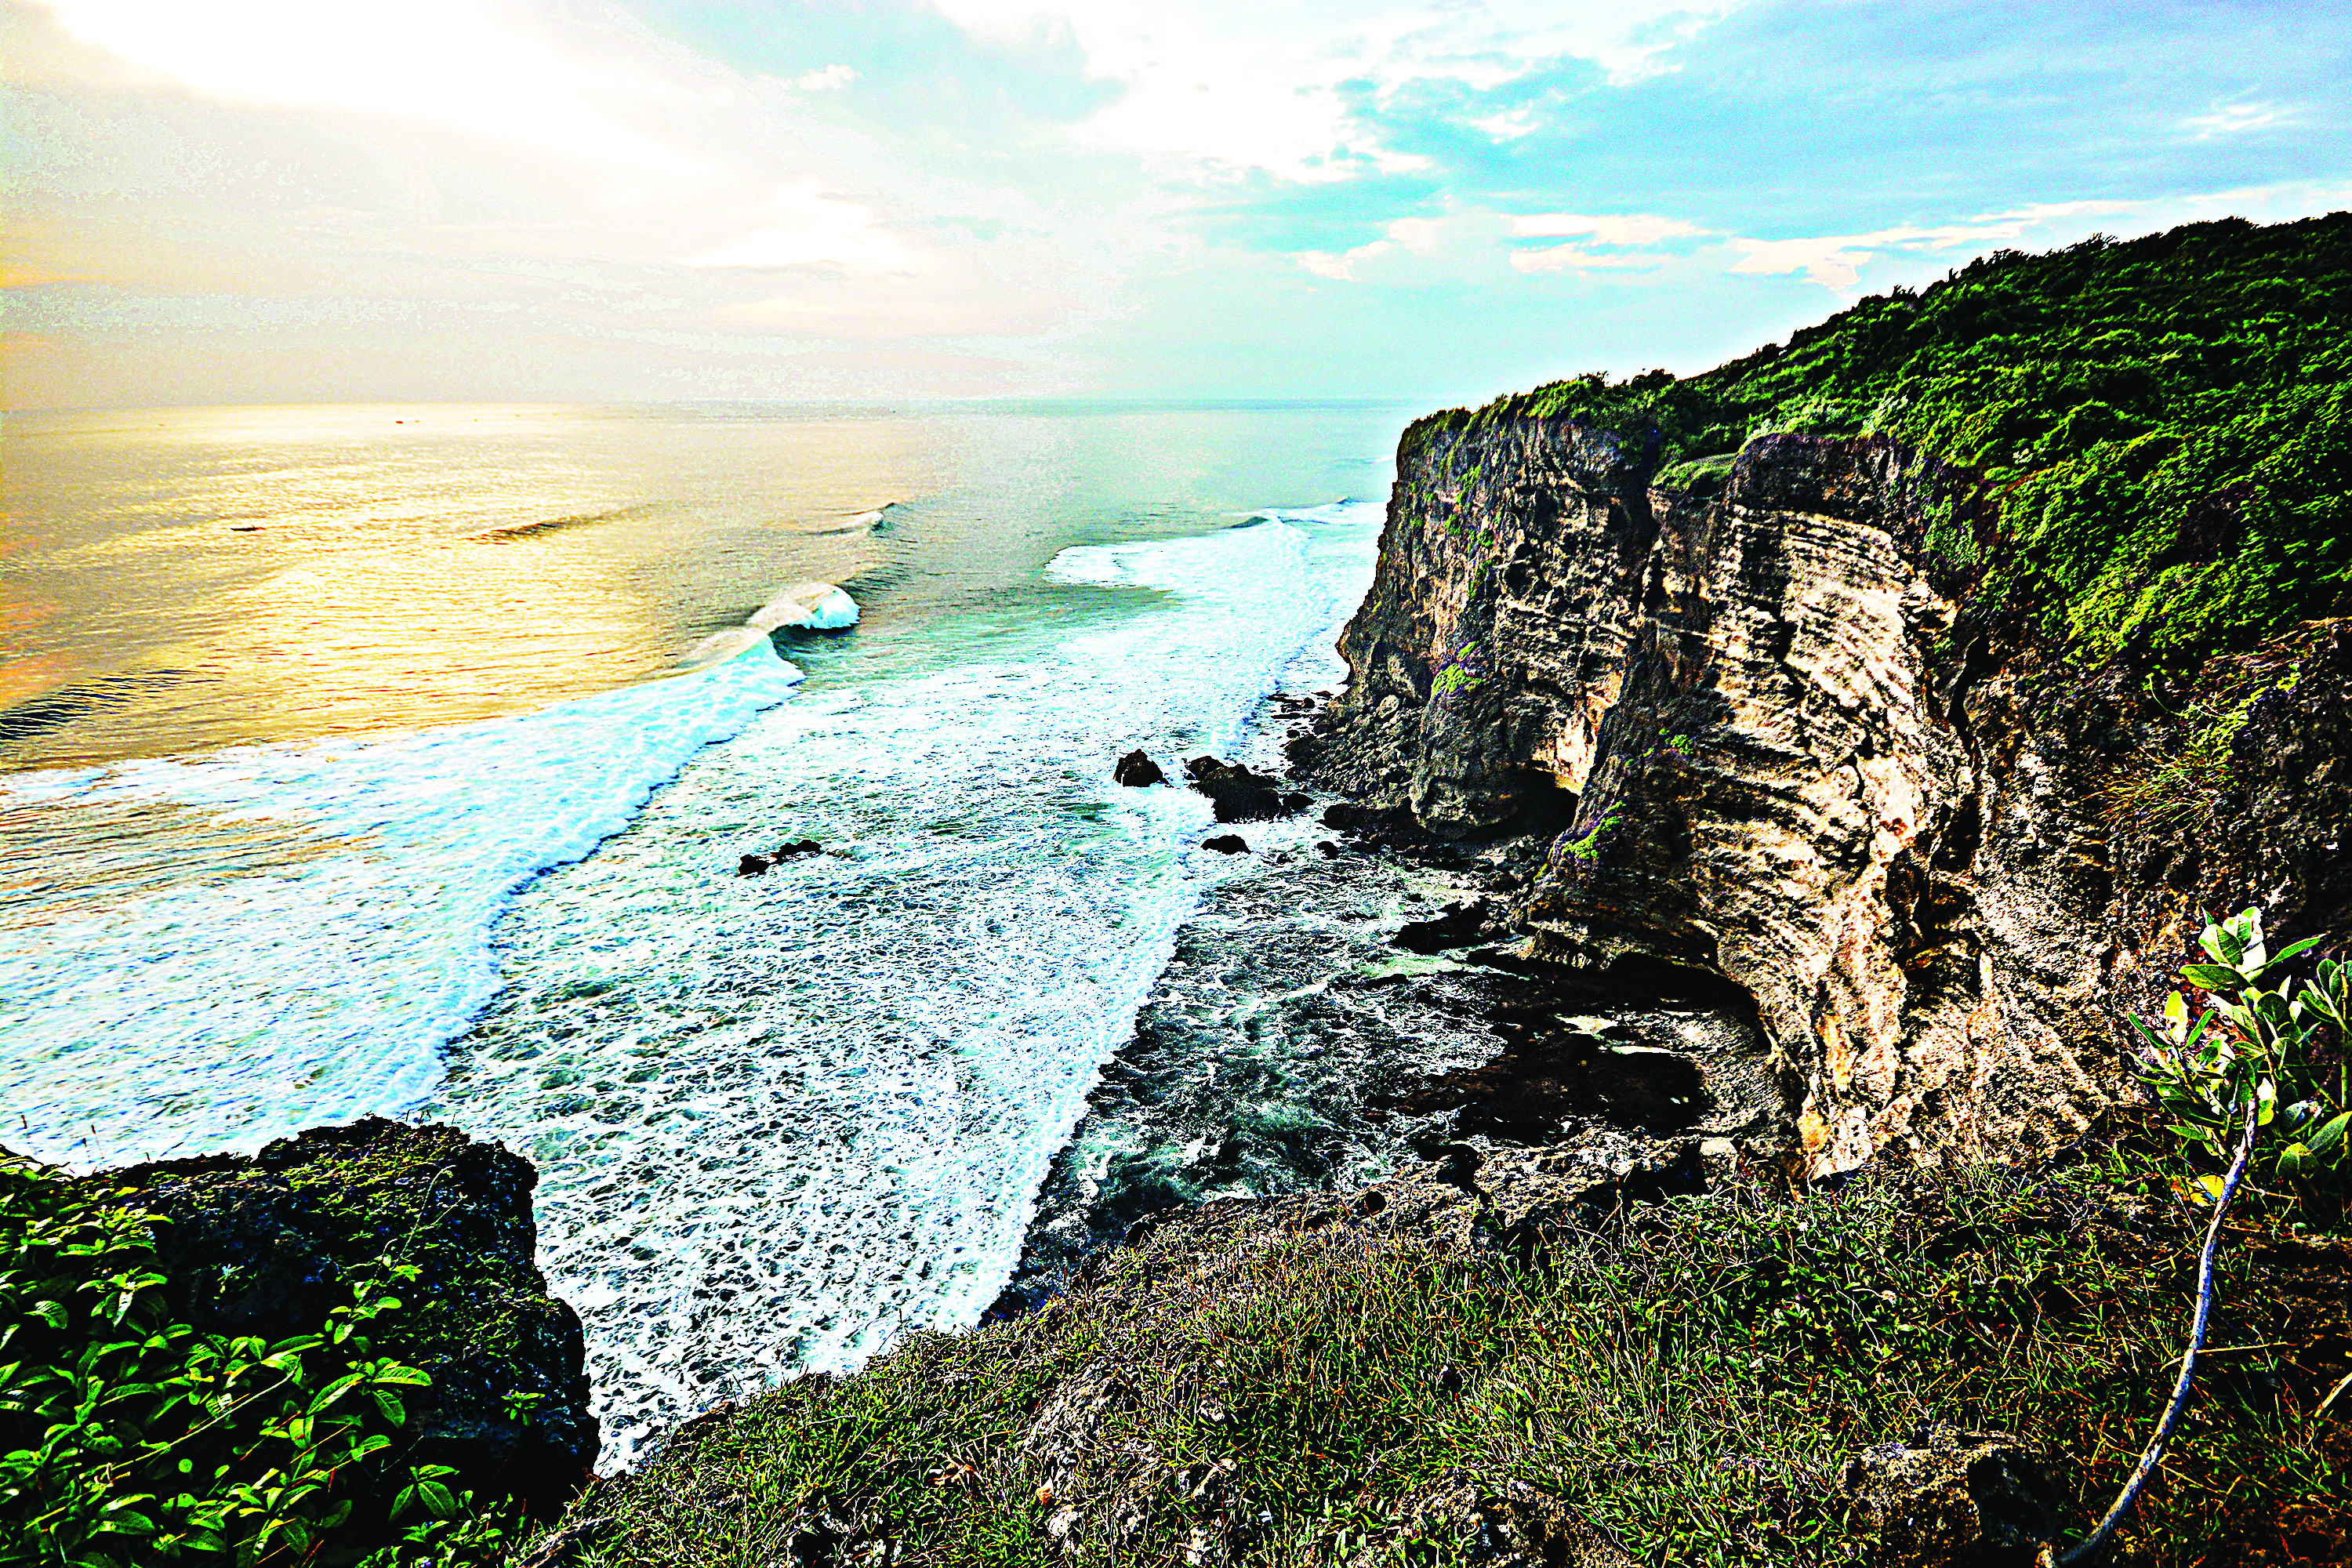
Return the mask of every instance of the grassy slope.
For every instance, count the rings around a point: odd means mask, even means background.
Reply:
[[[1999,504],[1999,534],[1980,537],[1963,525],[1930,530],[1929,547],[1975,581],[1972,602],[1980,614],[2013,607],[2092,659],[2125,655],[2182,662],[2249,647],[2300,620],[2345,612],[2352,584],[2352,213],[2269,227],[2224,219],[2122,244],[2096,239],[2046,256],[1999,252],[1921,291],[1872,297],[1778,345],[1688,379],[1656,371],[1616,384],[1592,374],[1420,422],[1405,443],[1510,417],[1570,415],[1656,440],[1662,480],[1702,478],[1754,435],[1884,433],[1981,472]]]
[[[877,1563],[1045,1564],[1066,1560],[1045,1528],[1065,1497],[1041,1501],[1023,1438],[1055,1383],[1102,1360],[1126,1367],[1140,1400],[1108,1421],[1098,1450],[1106,1471],[1140,1443],[1174,1468],[1225,1460],[1250,1561],[1336,1563],[1393,1521],[1400,1496],[1456,1464],[1549,1487],[1612,1528],[1648,1563],[1855,1563],[1870,1551],[1835,1499],[1845,1455],[1929,1415],[2019,1431],[2046,1447],[2074,1496],[2111,1494],[2144,1441],[2179,1337],[2193,1252],[2168,1205],[2130,1198],[2083,1171],[2028,1186],[2012,1177],[1927,1178],[1788,1202],[1750,1194],[1672,1201],[1607,1234],[1569,1242],[1542,1268],[1444,1260],[1339,1228],[1278,1237],[1162,1232],[1045,1311],[967,1334],[926,1336],[839,1384],[810,1379],[694,1425],[637,1476],[591,1493],[574,1515],[604,1522],[581,1562],[643,1566],[784,1562],[793,1522],[814,1510],[855,1522]],[[2312,1407],[2352,1352],[2343,1308],[2352,1253],[2241,1239],[2229,1252],[2221,1344],[2266,1347],[2235,1354],[2192,1419],[2132,1534],[2132,1562],[2316,1563],[2352,1543],[2352,1422],[2312,1420]],[[1091,1509],[1071,1561],[1180,1563],[1199,1510],[1164,1494],[1146,1532],[1111,1552]],[[2204,1556],[2233,1531],[2271,1550]]]

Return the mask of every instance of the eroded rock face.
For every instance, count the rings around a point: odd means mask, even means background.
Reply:
[[[2340,921],[2352,895],[2342,856],[2299,847],[2338,839],[2352,797],[2352,637],[2320,640],[2298,679],[2258,701],[2241,744],[2242,826],[2207,845],[2124,843],[2096,806],[2098,790],[2158,712],[2123,678],[2091,683],[2042,664],[2027,642],[1997,647],[1958,620],[1959,588],[1927,538],[1990,540],[1990,502],[1975,478],[1879,438],[1759,437],[1743,451],[1719,494],[1650,492],[1645,450],[1571,419],[1521,419],[1406,437],[1373,590],[1340,641],[1355,677],[1307,753],[1317,778],[1452,837],[1528,829],[1549,815],[1567,821],[1511,915],[1529,958],[1590,972],[1660,963],[1731,980],[1752,995],[1786,1095],[1800,1163],[1814,1173],[1882,1159],[2013,1158],[2046,1150],[2128,1089],[2118,1014],[2183,957],[2196,909],[2263,899],[2284,935]],[[2164,896],[2132,895],[2118,854],[2155,860]]]
[[[407,1398],[420,1461],[456,1465],[460,1486],[486,1496],[517,1495],[542,1510],[560,1506],[586,1479],[598,1450],[598,1424],[589,1409],[582,1326],[571,1306],[549,1295],[535,1265],[534,1171],[528,1160],[442,1125],[414,1127],[373,1118],[275,1142],[253,1158],[226,1155],[159,1163],[102,1174],[109,1189],[135,1189],[141,1205],[166,1217],[157,1246],[174,1307],[201,1331],[278,1340],[315,1331],[387,1253],[419,1267],[419,1278],[395,1289],[404,1307],[370,1325],[379,1349],[420,1365],[434,1381]],[[527,1423],[509,1412],[510,1394],[534,1395]]]

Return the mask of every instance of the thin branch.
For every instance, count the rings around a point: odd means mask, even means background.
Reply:
[[[2200,1256],[2198,1292],[2189,1346],[2180,1359],[2180,1371],[2169,1402],[2151,1440],[2118,1498],[2090,1536],[2054,1561],[2058,1568],[2070,1568],[2095,1559],[2132,1509],[2158,1464],[2187,1406],[2208,1329],[2213,1297],[2213,1276],[2224,1215],[2248,1168],[2258,1135],[2260,1101],[2250,1093],[2241,1142],[2222,1188],[2217,1197]]]

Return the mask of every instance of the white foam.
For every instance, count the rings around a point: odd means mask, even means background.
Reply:
[[[1186,540],[1064,551],[1050,578],[1158,595],[1075,637],[1056,616],[988,638],[989,662],[776,702],[797,676],[756,637],[726,661],[674,679],[479,726],[5,781],[5,798],[199,807],[319,836],[315,855],[259,875],[197,880],[0,932],[0,1090],[38,1129],[32,1152],[86,1164],[226,1146],[378,1110],[444,1116],[536,1162],[541,1267],[584,1317],[609,1467],[673,1419],[803,1367],[848,1367],[916,1326],[973,1321],[1013,1267],[1039,1183],[1206,887],[1252,864],[1196,852],[1211,810],[1196,792],[1112,785],[1114,758],[1139,744],[1166,759],[1242,744],[1261,696],[1322,650],[1369,581],[1378,507],[1320,508]],[[835,851],[734,877],[740,853],[804,837]]]
[[[1073,637],[1056,616],[991,644],[989,663],[800,697],[702,754],[601,853],[526,889],[498,931],[509,979],[473,1034],[452,1046],[450,1077],[428,1111],[509,1142],[538,1163],[542,1268],[583,1313],[609,1467],[668,1422],[804,1367],[847,1368],[915,1327],[974,1321],[1014,1266],[1038,1185],[1205,888],[1250,866],[1194,848],[1213,827],[1208,801],[1193,791],[1120,789],[1108,778],[1116,756],[1140,744],[1165,757],[1234,748],[1264,693],[1328,639],[1368,581],[1378,507],[1320,509],[1197,538],[1063,552],[1051,578],[1158,591],[1165,600]],[[757,879],[730,875],[740,849],[803,837],[841,853],[785,861]]]
[[[100,771],[19,774],[0,782],[0,805],[168,811],[194,806],[285,839],[289,824],[315,837],[315,847],[259,875],[203,875],[105,903],[64,886],[31,889],[0,930],[0,1100],[17,1121],[8,1143],[46,1159],[84,1167],[219,1148],[248,1149],[299,1128],[412,1107],[439,1079],[441,1045],[465,1026],[497,988],[489,928],[510,891],[543,868],[580,857],[625,825],[653,790],[703,745],[733,733],[801,678],[760,638],[735,657],[701,671],[490,721],[343,741],[237,749],[194,760],[134,762]]]

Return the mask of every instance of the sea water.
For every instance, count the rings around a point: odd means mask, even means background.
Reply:
[[[1039,1183],[1204,889],[1248,868],[1201,850],[1208,805],[1189,792],[1110,784],[1112,760],[1140,744],[1163,761],[1242,744],[1267,690],[1331,676],[1328,642],[1369,581],[1396,409],[982,409],[978,411],[343,411],[102,420],[12,430],[11,475],[14,704],[0,720],[16,769],[0,781],[0,1079],[16,1148],[82,1166],[230,1147],[371,1112],[445,1119],[519,1149],[538,1164],[541,1268],[583,1313],[611,1464],[679,1415],[801,1368],[847,1366],[915,1325],[971,1321],[1011,1272]],[[121,561],[144,563],[117,596],[152,607],[151,625],[86,580]],[[740,857],[804,838],[824,849],[739,878]]]

